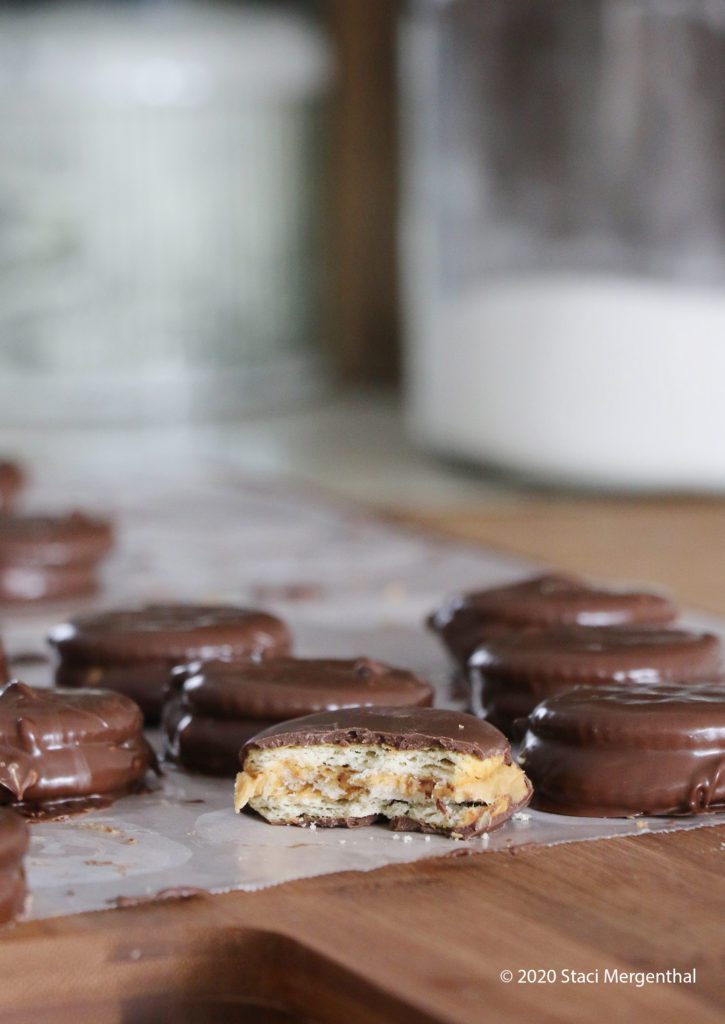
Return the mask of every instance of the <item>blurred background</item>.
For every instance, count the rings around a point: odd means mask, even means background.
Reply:
[[[725,479],[725,8],[720,0],[244,0],[224,4],[186,0],[106,0],[46,3],[5,1],[0,8],[0,425],[7,454],[51,452],[60,432],[82,447],[133,437],[138,459],[193,443],[258,471],[294,475],[378,505],[414,508],[461,506],[533,486],[662,493],[723,491]]]

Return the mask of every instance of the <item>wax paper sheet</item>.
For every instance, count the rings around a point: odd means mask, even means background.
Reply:
[[[32,501],[39,507],[68,505],[67,492],[83,507],[114,509],[120,543],[106,570],[103,594],[92,603],[6,613],[2,632],[15,664],[15,674],[38,686],[50,684],[51,667],[30,657],[43,652],[46,629],[61,617],[86,608],[149,600],[227,600],[266,606],[291,622],[300,654],[342,656],[368,655],[417,670],[436,686],[439,704],[453,706],[450,667],[436,640],[422,628],[423,616],[453,589],[501,584],[533,570],[529,562],[395,526],[360,510],[278,481],[242,479],[227,467],[169,465],[147,476],[110,462],[69,481],[68,467],[47,466]],[[27,917],[41,918],[99,909],[196,889],[219,892],[235,889],[252,890],[294,879],[340,871],[363,870],[462,851],[485,852],[530,843],[559,843],[711,825],[725,818],[609,820],[564,817],[525,810],[493,835],[464,842],[440,837],[391,833],[383,825],[354,830],[276,827],[232,810],[232,780],[208,778],[168,767],[155,792],[124,798],[108,808],[60,820],[33,824],[27,875],[31,894]]]

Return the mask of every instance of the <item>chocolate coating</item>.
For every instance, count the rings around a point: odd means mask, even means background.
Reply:
[[[182,688],[188,707],[192,710],[211,715],[282,720],[320,711],[363,706],[430,706],[433,698],[433,688],[412,673],[363,657],[355,659],[323,659],[280,657],[269,661],[236,665],[217,663],[202,665],[198,671],[185,679]]]
[[[26,893],[25,874],[23,866],[23,860],[29,844],[29,830],[25,820],[8,808],[0,808],[0,923],[5,923],[13,919],[24,907]]]
[[[656,686],[614,684],[596,687],[580,687],[542,702],[531,714],[521,756],[535,789],[535,806],[558,813],[593,816],[668,815],[693,815],[725,808],[725,683],[682,684],[663,683]]]
[[[239,766],[239,749],[245,742],[277,722],[263,719],[218,718],[197,714],[190,714],[180,694],[176,694],[167,701],[163,709],[162,720],[165,756],[191,770],[207,774],[233,777]]]
[[[678,608],[666,595],[645,591],[623,591],[593,586],[574,576],[547,574],[507,586],[462,594],[454,597],[428,619],[428,625],[439,634],[453,656],[459,663],[464,664],[477,645],[491,635],[510,629],[538,628],[575,625],[602,626],[649,624],[667,624],[677,618]]]
[[[84,617],[52,629],[49,640],[62,654],[85,662],[94,661],[128,664],[157,659],[177,664],[183,661],[219,659],[226,661],[253,656],[287,653],[291,646],[291,636],[285,624],[273,615],[254,609],[226,606],[181,604],[177,605],[151,605],[137,609],[111,611]]]
[[[104,520],[90,518],[79,513],[64,516],[0,516],[0,601],[12,603],[57,600],[94,594],[98,587],[97,566],[113,545],[111,525]]]
[[[0,564],[18,567],[46,567],[75,566],[97,562],[107,554],[112,545],[112,531],[110,522],[75,512],[68,515],[51,516],[33,515],[0,517]]]
[[[8,681],[9,679],[9,667],[6,652],[1,642],[0,645],[0,685]]]
[[[126,697],[113,692],[96,690],[74,691],[32,688],[20,682],[11,682],[0,693],[0,802],[13,804],[24,813],[33,814],[41,810],[101,798],[114,797],[144,788],[148,769],[155,767],[155,757],[143,735],[141,710]]]
[[[4,869],[17,863],[26,853],[29,843],[29,829],[26,821],[14,811],[5,807],[0,807],[0,869]]]
[[[365,658],[351,660],[333,659],[304,659],[282,657],[265,661],[234,665],[215,663],[200,665],[184,674],[175,674],[174,689],[165,706],[162,720],[167,755],[188,767],[214,773],[233,774],[237,767],[240,745],[261,730],[277,722],[320,711],[346,707],[403,705],[429,706],[433,699],[433,687],[411,673]]]
[[[481,644],[470,658],[469,671],[472,710],[509,732],[515,720],[526,717],[541,700],[580,684],[600,685],[615,682],[648,683],[697,681],[722,670],[721,640],[713,634],[645,626],[639,627],[575,627],[502,634]]]
[[[230,606],[164,605],[102,613],[57,626],[50,632],[49,641],[59,654],[56,685],[73,687],[100,686],[125,693],[141,705],[148,721],[158,721],[171,668],[182,662],[213,659],[235,662],[287,654],[291,648],[292,638],[285,624],[276,617],[261,611]]]
[[[0,513],[7,513],[13,508],[19,493],[25,485],[25,475],[22,468],[18,463],[8,460],[1,460],[0,465]]]
[[[99,585],[97,566],[91,563],[52,567],[16,566],[0,565],[0,599],[5,603],[19,604],[24,602],[64,600],[89,596],[97,592]]]
[[[387,746],[399,750],[417,750],[438,749],[456,751],[482,759],[503,755],[505,763],[512,763],[509,741],[489,723],[468,714],[445,709],[388,707],[347,709],[324,712],[277,724],[263,731],[245,743],[239,757],[243,764],[245,753],[251,748],[272,749],[287,746],[306,746],[323,744],[342,745],[358,744]]]

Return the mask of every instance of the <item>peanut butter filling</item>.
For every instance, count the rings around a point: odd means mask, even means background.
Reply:
[[[443,750],[402,750],[381,746],[319,744],[319,745],[250,750],[235,784],[235,810],[248,806],[274,823],[301,823],[311,820],[366,818],[370,816],[406,818],[435,830],[460,832],[479,822],[484,828],[528,799],[529,785],[520,767],[506,762],[502,754],[483,759],[467,754]]]

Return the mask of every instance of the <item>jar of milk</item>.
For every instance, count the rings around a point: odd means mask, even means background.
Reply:
[[[409,5],[401,38],[403,106],[403,203],[401,257],[404,282],[409,420],[413,436],[430,449],[552,482],[648,489],[722,489],[725,485],[725,6],[719,0],[420,0]]]

